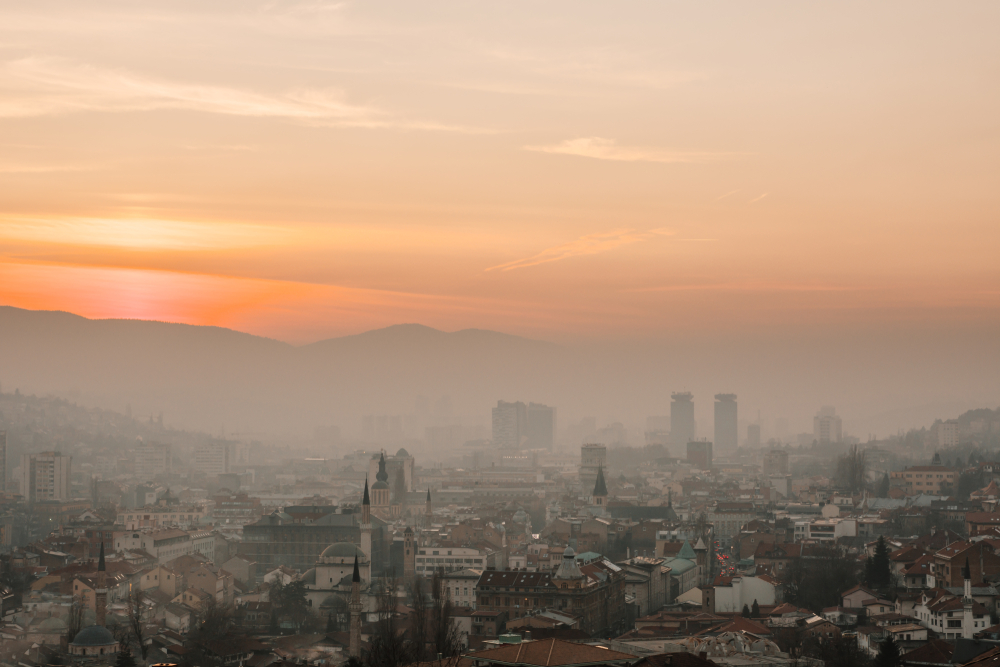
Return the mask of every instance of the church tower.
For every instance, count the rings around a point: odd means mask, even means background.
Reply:
[[[414,532],[411,527],[407,526],[404,532],[404,544],[403,573],[405,582],[411,582],[415,575],[415,565],[416,549],[415,545]]]
[[[353,571],[351,593],[351,600],[349,604],[350,619],[349,657],[360,658],[361,628],[361,615],[362,607],[360,597],[360,586],[361,580],[358,559],[355,554],[354,570]]]
[[[366,478],[362,502],[362,509],[360,530],[361,532],[361,548],[368,558],[372,563],[372,534],[371,511],[371,505],[369,493],[368,480]]]
[[[607,507],[607,498],[608,494],[602,466],[599,466],[594,489],[592,495],[591,505],[593,506],[595,514],[605,514]]]
[[[378,471],[376,475],[376,481],[371,488],[373,509],[376,515],[382,518],[388,518],[390,510],[390,488],[388,482],[388,476],[384,454],[383,452],[380,456]]]

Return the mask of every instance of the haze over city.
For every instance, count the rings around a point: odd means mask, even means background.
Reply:
[[[972,608],[959,633],[897,600],[946,585],[908,585],[907,568],[962,541],[982,561],[976,572],[947,584],[987,589],[1000,579],[1000,555],[981,553],[996,506],[993,464],[1000,441],[1000,47],[997,4],[871,3],[423,3],[302,0],[145,3],[41,1],[0,6],[0,587],[0,664],[10,641],[57,648],[36,660],[222,663],[415,664],[439,654],[459,662],[508,638],[632,640],[647,627],[690,629],[694,612],[752,617],[766,628],[800,628],[793,638],[748,626],[709,625],[715,636],[751,633],[779,663],[835,625],[840,658],[815,646],[800,654],[836,667],[900,667],[880,651],[889,630],[866,630],[874,609],[838,583],[855,583],[925,630],[898,637],[904,650],[940,640],[968,639],[988,626]],[[595,587],[586,602],[534,600],[528,615],[496,599],[474,615],[492,572],[535,572]],[[107,577],[121,569],[123,591],[162,565],[186,583],[123,609],[95,601]],[[454,589],[469,588],[450,636],[440,576],[415,550],[471,549]],[[756,540],[784,545],[786,536],[837,582],[791,581],[781,556],[754,554]],[[428,631],[423,591],[441,624],[434,648],[413,638]],[[281,526],[324,526],[304,547]],[[233,626],[249,639],[226,654],[219,642]],[[199,601],[208,578],[224,592],[214,603]],[[740,601],[733,576],[765,599]],[[995,617],[997,591],[975,597]],[[68,590],[82,571],[90,599]],[[98,546],[113,565],[97,572]],[[393,599],[417,615],[386,611]],[[275,637],[318,635],[314,644]]]

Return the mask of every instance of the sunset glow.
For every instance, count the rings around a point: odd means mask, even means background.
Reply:
[[[761,331],[776,327],[902,326],[900,322],[947,322],[969,327],[1000,320],[999,88],[994,85],[1000,45],[993,34],[1000,12],[995,4],[786,7],[778,14],[735,3],[721,14],[701,6],[646,7],[633,15],[602,5],[530,4],[477,7],[446,3],[427,13],[416,6],[312,2],[128,5],[99,2],[68,6],[30,3],[6,9],[0,39],[0,303],[30,309],[58,309],[98,318],[139,318],[224,326],[301,343],[407,321],[448,329],[489,328],[553,340],[647,338],[670,332]]]

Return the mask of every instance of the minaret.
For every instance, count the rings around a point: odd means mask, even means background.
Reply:
[[[361,581],[357,554],[355,557],[352,580],[351,599],[349,604],[350,618],[349,657],[360,658],[361,624],[361,615],[362,607],[360,599],[360,587]]]
[[[962,638],[971,639],[974,633],[973,601],[971,587],[971,574],[968,556],[962,571],[964,582],[963,611],[963,625]]]
[[[430,490],[428,487],[427,491],[425,509],[425,518],[424,516],[425,527],[429,529],[432,525],[433,515],[432,503]]]
[[[106,568],[104,544],[102,539],[100,551],[97,574],[97,584],[95,590],[95,607],[96,625],[105,627],[106,615],[107,585],[106,584]]]
[[[360,529],[361,531],[361,549],[369,559],[369,563],[374,563],[372,555],[372,542],[371,505],[367,478],[366,478],[362,502],[362,512]]]

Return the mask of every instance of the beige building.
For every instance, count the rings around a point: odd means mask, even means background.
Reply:
[[[892,485],[903,488],[908,495],[926,494],[937,495],[950,495],[957,481],[958,474],[956,470],[942,466],[913,466],[901,471],[895,471],[890,473]]]
[[[35,454],[23,454],[21,458],[21,493],[29,502],[55,500],[70,500],[70,480],[72,457],[68,456],[63,456],[57,450]]]

